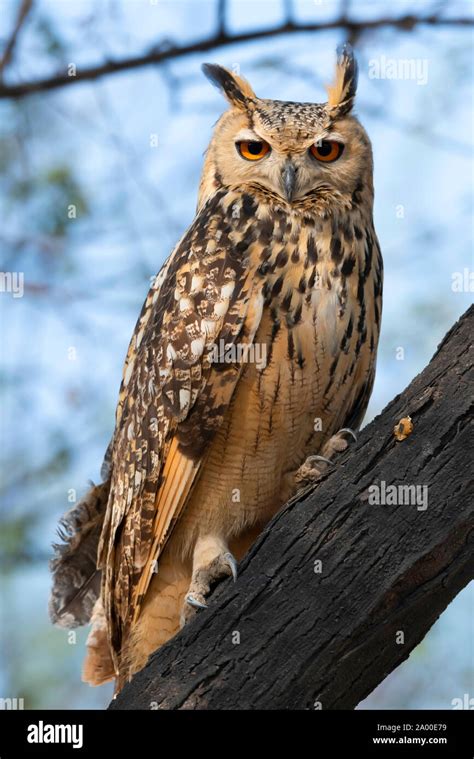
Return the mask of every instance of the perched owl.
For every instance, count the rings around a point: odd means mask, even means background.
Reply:
[[[372,218],[373,190],[371,145],[364,129],[352,114],[358,69],[349,46],[339,49],[334,83],[324,104],[287,102],[258,98],[245,80],[216,65],[203,65],[204,74],[222,91],[230,106],[218,121],[205,158],[196,217],[154,280],[140,315],[127,354],[116,416],[116,426],[103,468],[103,478],[64,519],[64,542],[52,563],[54,583],[50,609],[54,621],[68,627],[92,621],[83,678],[94,685],[116,677],[119,688],[145,664],[149,655],[177,632],[197,608],[204,607],[211,585],[226,576],[237,577],[237,562],[277,510],[302,485],[316,479],[333,453],[344,448],[352,431],[360,426],[373,385],[381,315],[382,260]]]

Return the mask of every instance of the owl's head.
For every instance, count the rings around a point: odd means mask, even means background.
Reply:
[[[316,196],[319,191],[337,191],[338,195],[348,196],[364,187],[372,193],[372,156],[370,142],[365,131],[351,112],[353,107],[357,84],[357,63],[350,46],[346,45],[338,49],[334,83],[328,89],[328,102],[321,104],[289,102],[258,98],[245,80],[216,64],[203,64],[203,71],[210,81],[219,88],[231,106],[218,121],[209,147],[201,187],[201,202],[212,193],[213,189],[222,185],[235,188],[251,184],[262,188],[290,204],[297,204],[302,198]]]

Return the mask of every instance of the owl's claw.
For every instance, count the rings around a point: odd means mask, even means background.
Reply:
[[[337,434],[338,435],[340,435],[342,433],[347,433],[350,435],[351,435],[355,442],[357,442],[357,436],[355,432],[352,429],[348,428],[341,428]]]
[[[342,428],[327,441],[322,450],[322,455],[332,460],[334,456],[344,451],[348,448],[349,443],[346,436],[351,436],[357,443],[357,437],[355,432],[349,428]]]
[[[185,602],[191,606],[199,609],[203,609],[208,608],[207,604],[204,602],[202,602],[193,596],[192,594],[188,593],[185,598]]]
[[[196,610],[208,608],[206,598],[210,592],[212,586],[213,586],[222,579],[231,575],[235,583],[237,576],[237,561],[230,551],[221,550],[212,560],[202,564],[199,562],[193,571],[191,583],[185,596],[181,616],[181,625],[183,626],[196,614]]]
[[[314,461],[321,461],[329,465],[333,465],[334,462],[333,462],[329,459],[323,456],[319,455],[314,455],[307,457],[305,464],[307,466],[311,466]]]
[[[315,455],[309,456],[301,467],[297,471],[295,477],[295,482],[298,489],[303,488],[312,483],[316,483],[327,470],[329,466],[334,466],[333,456],[338,454],[347,449],[348,445],[348,440],[343,436],[350,436],[357,442],[356,432],[349,428],[342,428],[328,440],[322,449],[321,455]]]
[[[235,558],[229,551],[224,554],[224,558],[227,562],[230,568],[232,573],[233,581],[236,582],[237,580],[237,562]]]
[[[304,488],[309,484],[317,482],[329,466],[333,466],[333,462],[325,456],[319,455],[313,455],[306,458],[304,463],[300,466],[295,475],[295,483],[298,490]]]

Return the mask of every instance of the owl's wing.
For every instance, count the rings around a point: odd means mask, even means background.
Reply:
[[[250,248],[259,244],[252,229],[253,215],[247,201],[229,200],[229,193],[220,192],[208,201],[159,274],[148,295],[135,329],[127,356],[120,394],[112,451],[111,489],[99,550],[99,564],[106,569],[103,586],[104,606],[112,631],[112,646],[118,651],[122,631],[139,612],[141,602],[152,576],[154,565],[182,510],[205,457],[209,442],[221,424],[242,370],[242,362],[224,363],[216,355],[223,346],[252,343],[261,317],[263,305],[262,278],[256,277],[250,261]]]

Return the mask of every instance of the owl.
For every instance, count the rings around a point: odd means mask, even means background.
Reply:
[[[338,50],[335,77],[323,104],[289,102],[258,98],[246,80],[217,65],[204,64],[204,73],[226,98],[229,106],[217,123],[205,157],[194,220],[153,281],[130,342],[117,406],[115,430],[102,470],[103,482],[93,488],[62,521],[63,541],[51,563],[54,579],[50,610],[53,621],[67,627],[92,622],[82,678],[94,685],[115,678],[118,689],[144,666],[150,654],[170,638],[196,613],[205,613],[210,588],[225,576],[237,579],[238,561],[279,508],[301,487],[316,480],[359,427],[372,390],[381,317],[382,259],[373,224],[373,168],[371,144],[365,131],[352,112],[357,87],[357,64],[349,45]]]

